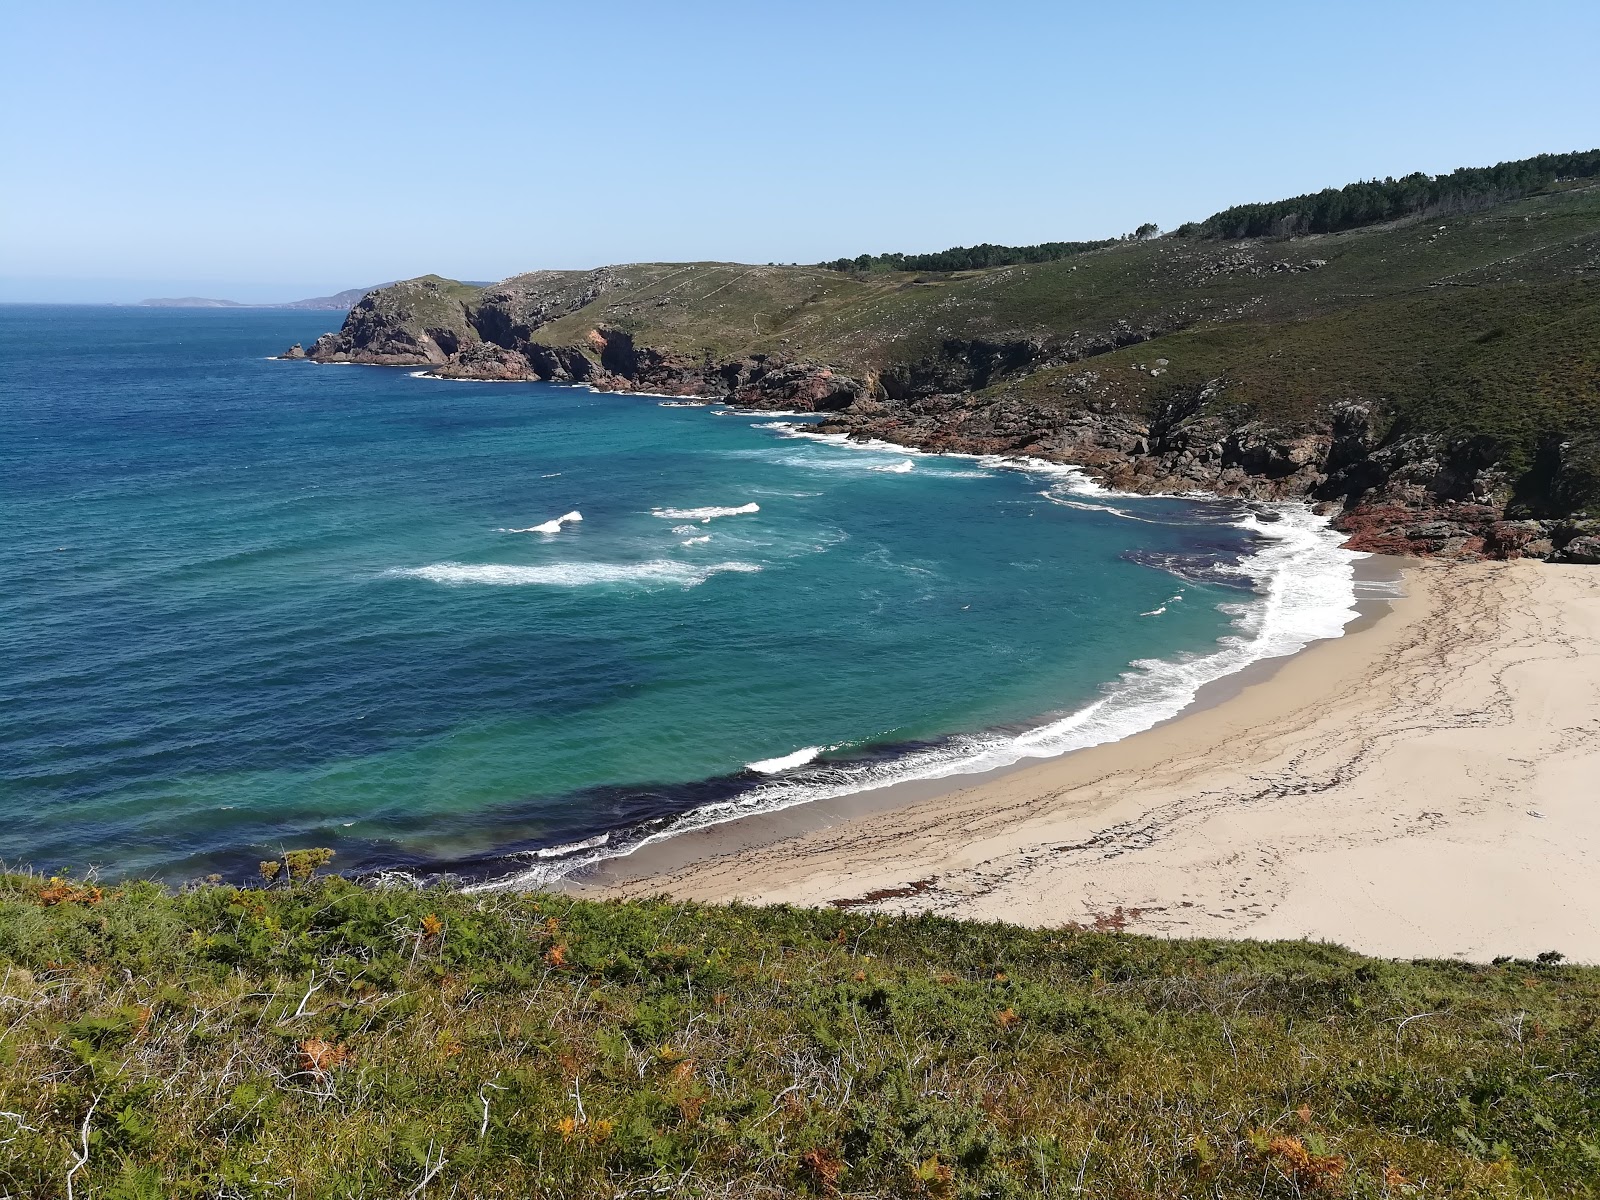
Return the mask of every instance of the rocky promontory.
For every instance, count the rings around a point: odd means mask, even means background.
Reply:
[[[613,391],[705,398],[756,410],[822,413],[821,430],[935,451],[1029,456],[1076,465],[1110,489],[1309,501],[1331,517],[1355,549],[1403,554],[1600,561],[1600,203],[1600,188],[1584,187],[1494,207],[1423,228],[1400,223],[1335,235],[1225,242],[1167,237],[1112,245],[1060,261],[953,272],[863,271],[718,263],[628,264],[587,271],[536,271],[482,287],[429,275],[371,291],[304,354],[315,362],[419,367],[443,379],[551,381]]]
[[[628,330],[603,325],[589,330],[579,343],[561,345],[539,339],[541,328],[592,303],[606,291],[612,274],[605,268],[573,280],[572,273],[542,272],[516,277],[486,289],[475,289],[431,276],[372,291],[353,307],[340,332],[322,335],[306,356],[315,362],[420,367],[441,378],[500,381],[525,380],[586,384],[602,390],[727,399],[749,407],[820,411],[843,411],[870,391],[866,382],[822,364],[782,355],[757,354],[723,362],[637,345]]]

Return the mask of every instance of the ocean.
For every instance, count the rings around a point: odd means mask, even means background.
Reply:
[[[287,847],[332,846],[339,870],[538,884],[687,827],[908,779],[980,770],[1120,738],[1181,711],[1202,684],[1339,632],[1354,613],[1353,556],[1303,508],[1106,494],[1072,468],[845,444],[810,432],[810,419],[546,385],[437,381],[403,370],[276,361],[271,356],[338,323],[318,312],[0,306],[0,860],[13,866],[181,881],[215,873],[240,880]]]

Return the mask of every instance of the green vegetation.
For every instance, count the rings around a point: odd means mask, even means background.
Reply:
[[[1540,192],[1559,182],[1600,177],[1600,148],[1596,151],[1541,155],[1484,168],[1464,168],[1436,177],[1421,173],[1360,182],[1275,202],[1237,205],[1197,223],[1180,227],[1177,234],[1229,239],[1335,232],[1415,216],[1460,215]]]
[[[22,1197],[619,1196],[1594,1196],[1600,1172],[1600,970],[1542,962],[1386,963],[1325,946],[1152,940],[1123,933],[1128,914],[1108,914],[1095,929],[1043,931],[851,912],[581,901],[557,896],[460,895],[309,879],[316,857],[295,859],[263,890],[201,885],[175,895],[141,882],[113,888],[15,875],[0,878],[0,1193]]]
[[[917,254],[891,253],[876,255],[862,254],[853,259],[841,258],[821,265],[837,271],[918,271],[941,272],[974,270],[1028,263],[1050,262],[1114,245],[1122,238],[1094,241],[1052,242],[1020,247],[996,245],[985,243],[970,247],[955,247],[939,252]],[[1139,237],[1153,236],[1157,229],[1154,225],[1140,226]]]
[[[1600,187],[1591,186],[1518,201],[1485,212],[1431,223],[1232,246],[1196,238],[1134,240],[1060,260],[945,273],[835,271],[827,268],[751,266],[725,263],[633,264],[593,272],[545,272],[508,281],[537,280],[542,295],[581,293],[593,276],[605,276],[606,287],[574,310],[538,326],[535,338],[548,345],[582,345],[588,332],[602,325],[626,328],[640,345],[717,361],[753,353],[788,353],[866,374],[941,354],[947,340],[1033,340],[1048,349],[1134,327],[1166,331],[1244,321],[1271,328],[1406,295],[1427,302],[1457,289],[1581,282],[1589,288],[1600,275]]]
[[[1556,184],[1600,177],[1600,148],[1589,151],[1541,155],[1482,168],[1462,168],[1438,177],[1416,172],[1402,177],[1366,180],[1278,201],[1236,205],[1199,222],[1187,222],[1175,231],[1177,236],[1232,240],[1331,233],[1413,217],[1457,216],[1542,192]],[[821,265],[837,271],[962,271],[1029,263],[1051,262],[1125,242],[1150,238],[1159,232],[1155,224],[1146,224],[1121,239],[1057,242],[1018,247],[983,244],[924,254],[891,253],[838,259]]]

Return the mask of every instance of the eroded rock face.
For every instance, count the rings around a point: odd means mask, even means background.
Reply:
[[[294,360],[305,359],[307,356],[302,344],[297,342],[290,347],[279,356],[280,358]]]
[[[863,382],[814,363],[795,362],[783,364],[752,372],[751,377],[731,391],[728,398],[732,403],[751,408],[780,408],[811,412],[836,412],[849,408],[866,394],[867,388]]]
[[[378,365],[443,367],[454,355],[481,340],[471,320],[467,304],[446,281],[427,278],[402,282],[367,293],[350,311],[339,333],[320,336],[307,356],[318,362],[348,362]]]
[[[475,342],[464,347],[442,364],[435,366],[430,373],[442,378],[499,381],[523,381],[539,378],[523,355],[489,343]]]

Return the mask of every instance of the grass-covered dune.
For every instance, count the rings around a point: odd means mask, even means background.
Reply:
[[[142,882],[107,888],[16,875],[0,877],[0,1194],[16,1197],[625,1196],[1594,1196],[1600,1169],[1600,970],[1520,961],[1485,965],[1371,960],[1327,946],[1154,940],[1121,933],[1118,913],[1091,929],[1044,931],[849,912],[580,901],[560,896],[466,895],[301,879],[263,890],[204,885],[175,894]]]

